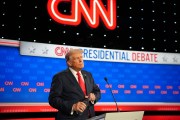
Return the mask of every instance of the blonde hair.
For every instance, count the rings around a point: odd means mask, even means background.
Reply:
[[[83,53],[83,50],[79,49],[71,49],[66,53],[65,58],[67,62],[70,58],[72,54],[79,53]]]

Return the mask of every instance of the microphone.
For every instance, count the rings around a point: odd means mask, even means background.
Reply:
[[[119,112],[120,111],[117,104],[116,100],[113,93],[108,81],[107,77],[104,77],[104,79],[107,83],[109,87],[114,100],[115,104],[116,104],[117,112]]]

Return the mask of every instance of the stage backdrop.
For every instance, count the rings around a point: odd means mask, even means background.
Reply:
[[[0,93],[0,112],[42,112],[57,111],[48,105],[48,98],[52,76],[56,73],[67,68],[64,56],[69,49],[80,48],[84,50],[85,67],[84,69],[91,72],[97,84],[101,88],[102,97],[95,107],[96,111],[115,111],[116,109],[115,103],[111,93],[111,88],[120,110],[124,111],[139,110],[165,110],[180,111],[180,94],[179,96],[180,88],[180,55],[171,53],[142,52],[138,51],[113,50],[107,49],[89,48],[48,44],[25,42],[21,42],[10,40],[5,40],[1,39],[0,42]],[[108,85],[104,79],[106,77],[110,85]]]

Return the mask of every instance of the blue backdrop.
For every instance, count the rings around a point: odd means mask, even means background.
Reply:
[[[180,94],[179,96],[180,88],[180,65],[174,65],[142,64],[128,63],[110,62],[88,61],[86,60],[84,69],[90,71],[93,75],[96,82],[99,86],[102,92],[102,98],[99,102],[113,102],[113,99],[111,95],[110,90],[104,80],[104,77],[107,77],[109,82],[112,86],[114,93],[117,102],[180,102]],[[0,46],[0,103],[26,102],[30,102],[35,103],[43,102],[43,103],[48,101],[48,96],[49,92],[46,92],[50,87],[52,76],[56,73],[67,68],[66,64],[64,59],[50,58],[45,57],[23,56],[19,54],[19,48],[15,47]]]

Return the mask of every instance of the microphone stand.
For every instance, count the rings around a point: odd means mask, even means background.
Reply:
[[[109,87],[114,100],[115,104],[116,104],[117,112],[121,112],[120,111],[117,104],[116,100],[113,93],[108,81],[109,80],[105,77],[104,79],[107,83]]]

